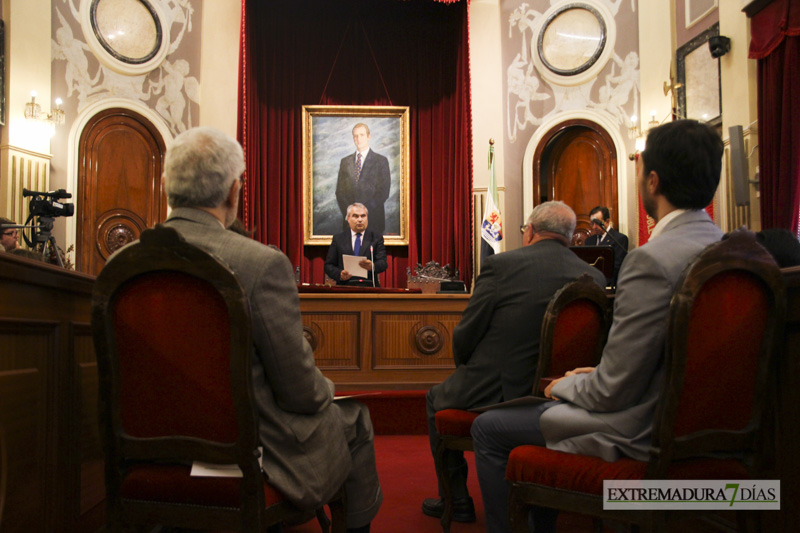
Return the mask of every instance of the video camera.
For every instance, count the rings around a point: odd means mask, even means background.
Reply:
[[[54,217],[74,216],[74,204],[57,201],[73,197],[63,189],[50,192],[31,191],[23,188],[22,197],[31,197],[29,205],[29,214],[23,228],[22,236],[29,247],[35,251],[41,251],[46,261],[51,257],[55,257],[56,263],[60,266],[64,266],[63,258],[51,233],[54,225]]]
[[[74,204],[70,203],[62,203],[57,200],[72,198],[71,194],[62,189],[51,192],[44,192],[32,191],[23,188],[22,197],[32,197],[29,206],[29,210],[30,216],[56,217],[63,216],[74,216]]]

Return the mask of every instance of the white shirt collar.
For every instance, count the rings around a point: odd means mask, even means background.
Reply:
[[[362,152],[357,151],[357,155],[359,152],[362,156],[362,163],[366,158],[370,150],[370,149],[368,146],[365,150],[361,151]]]
[[[672,211],[665,216],[660,220],[658,222],[651,233],[648,242],[652,240],[662,233],[664,229],[668,224],[672,220],[678,216],[686,212],[686,209],[677,209]]]

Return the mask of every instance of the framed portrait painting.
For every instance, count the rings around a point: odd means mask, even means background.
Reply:
[[[409,108],[405,106],[302,106],[302,129],[304,230],[304,245],[329,245],[333,235],[348,228],[345,218],[347,206],[353,203],[363,203],[368,209],[368,227],[383,234],[386,245],[408,245],[409,231]]]

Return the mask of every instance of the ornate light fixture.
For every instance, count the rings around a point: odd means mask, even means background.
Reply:
[[[630,125],[628,129],[628,135],[630,139],[636,139],[641,136],[641,131],[637,124],[638,117],[635,115],[630,116]]]
[[[31,101],[25,104],[24,117],[29,120],[41,121],[51,126],[63,125],[65,122],[65,111],[61,109],[62,101],[59,97],[55,101],[56,106],[51,112],[43,113],[40,105],[36,101],[37,91],[31,91]]]

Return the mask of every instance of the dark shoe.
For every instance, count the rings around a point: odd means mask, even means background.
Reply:
[[[471,497],[454,500],[454,507],[453,522],[470,523],[476,521],[475,511],[473,501]],[[441,518],[444,512],[445,504],[444,499],[440,498],[431,498],[423,500],[422,511],[425,515],[437,518]]]

